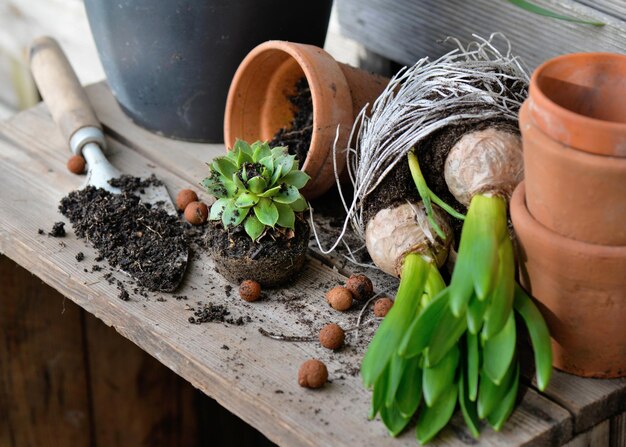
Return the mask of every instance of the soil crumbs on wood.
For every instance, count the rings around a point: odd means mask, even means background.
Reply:
[[[271,147],[282,146],[286,146],[291,154],[296,156],[300,163],[301,168],[306,158],[311,141],[313,128],[313,110],[312,99],[310,89],[306,78],[303,77],[297,81],[295,88],[295,94],[287,96],[292,106],[294,115],[289,127],[283,127],[277,132],[269,143]]]
[[[188,251],[188,243],[183,225],[176,216],[169,215],[166,211],[141,202],[133,192],[148,186],[162,184],[154,176],[147,179],[143,179],[127,176],[123,176],[110,182],[122,190],[122,194],[113,194],[105,190],[89,186],[84,189],[70,193],[67,197],[63,198],[59,207],[61,213],[69,219],[78,237],[88,239],[98,251],[99,255],[107,259],[111,266],[120,268],[133,276],[141,286],[149,290],[173,291],[179,285],[186,268],[186,258]]]

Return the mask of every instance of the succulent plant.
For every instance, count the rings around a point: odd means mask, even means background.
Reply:
[[[214,159],[210,165],[210,176],[201,181],[203,186],[218,199],[211,207],[209,219],[214,221],[221,220],[225,228],[243,225],[246,232],[253,240],[257,240],[270,228],[294,229],[295,213],[308,209],[308,204],[299,191],[311,179],[307,174],[299,170],[299,164],[294,155],[289,155],[286,147],[270,147],[268,143],[258,141],[250,145],[244,141],[237,140],[228,155]]]

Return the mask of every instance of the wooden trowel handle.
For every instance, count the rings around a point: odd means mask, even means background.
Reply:
[[[72,137],[79,129],[87,127],[94,127],[101,130],[101,126],[93,110],[88,98],[68,60],[57,41],[50,37],[41,37],[34,40],[30,49],[30,67],[38,88],[55,121],[69,144]]]

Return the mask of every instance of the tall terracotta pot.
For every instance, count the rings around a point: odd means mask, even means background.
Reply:
[[[565,237],[588,243],[618,246],[626,246],[626,55],[602,53],[583,53],[562,56],[548,61],[539,67],[532,76],[528,99],[524,104],[520,113],[520,126],[523,138],[527,205],[532,216],[548,228]]]
[[[583,376],[609,378],[626,376],[626,247],[606,246],[586,243],[563,237],[539,223],[529,212],[525,198],[525,181],[518,186],[513,195],[510,206],[511,216],[517,237],[521,284],[537,301],[549,327],[552,338],[554,366],[564,371]]]
[[[346,157],[340,152],[334,161],[333,146],[335,139],[338,150],[348,147],[350,133],[355,117],[367,103],[372,103],[388,83],[388,79],[337,62],[327,52],[316,46],[280,41],[268,41],[254,48],[241,63],[232,81],[227,98],[224,128],[224,139],[227,147],[231,147],[237,138],[250,141],[261,140],[271,140],[279,129],[289,125],[294,114],[287,95],[294,90],[296,82],[304,76],[307,80],[310,88],[313,106],[313,130],[311,142],[306,159],[301,168],[310,175],[312,179],[301,192],[309,199],[319,196],[335,185],[335,161],[339,172],[344,171]]]

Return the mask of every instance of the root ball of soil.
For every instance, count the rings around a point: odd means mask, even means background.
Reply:
[[[362,274],[354,274],[356,275],[351,275],[346,284],[346,288],[352,293],[354,299],[358,301],[363,301],[368,299],[373,296],[374,290],[372,282],[366,275]]]
[[[327,301],[332,308],[341,312],[346,311],[352,306],[353,298],[353,294],[345,287],[341,286],[337,286],[332,289],[326,293],[326,297]]]
[[[385,317],[393,305],[393,301],[388,297],[384,297],[377,300],[374,305],[374,316],[381,318]]]
[[[316,389],[321,387],[328,381],[328,371],[326,365],[318,359],[311,359],[304,362],[301,366],[298,372],[298,382],[301,387]]]
[[[193,201],[188,204],[185,209],[184,216],[189,223],[193,225],[200,225],[207,221],[208,215],[208,209],[207,205],[201,202],[197,201]]]
[[[239,293],[242,299],[248,302],[253,302],[259,299],[261,295],[261,285],[257,281],[251,280],[244,280],[240,285],[239,289]]]
[[[247,234],[242,226],[225,229],[221,222],[209,221],[207,227],[207,247],[211,256],[214,261],[216,270],[232,283],[239,283],[247,279],[256,281],[264,288],[274,287],[287,282],[293,283],[295,278],[305,265],[310,232],[309,226],[302,216],[296,216],[295,231],[284,231],[279,228],[268,229],[266,234],[258,241],[253,241]]]
[[[329,323],[324,326],[320,331],[319,336],[320,344],[324,347],[328,349],[334,350],[338,349],[343,345],[345,338],[345,333],[342,328],[338,325],[334,323]]]
[[[182,189],[178,194],[176,198],[176,206],[179,211],[185,211],[186,207],[192,202],[198,201],[198,197],[195,191],[188,189]]]
[[[80,155],[74,155],[68,159],[67,166],[68,170],[74,174],[80,175],[85,172],[86,163],[85,159]]]

